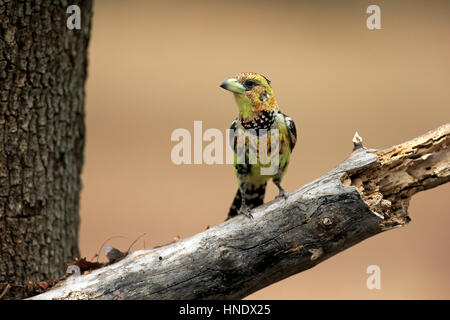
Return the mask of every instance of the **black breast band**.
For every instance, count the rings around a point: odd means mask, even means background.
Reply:
[[[240,121],[242,125],[245,129],[269,129],[275,121],[274,110],[266,111],[268,110],[264,110],[258,114],[260,115],[252,120],[244,121],[241,117]]]

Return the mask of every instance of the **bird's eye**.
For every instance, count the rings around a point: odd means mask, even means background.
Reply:
[[[244,83],[244,86],[247,88],[245,89],[250,89],[256,85],[256,83],[250,80],[246,80]]]

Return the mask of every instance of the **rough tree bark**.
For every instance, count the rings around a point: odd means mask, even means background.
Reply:
[[[354,150],[348,159],[324,176],[291,193],[286,200],[275,200],[253,210],[253,219],[239,216],[184,240],[163,247],[135,252],[120,261],[86,275],[73,275],[53,289],[32,299],[221,299],[242,298],[262,288],[296,273],[306,270],[359,242],[384,231],[403,226],[409,222],[407,211],[410,197],[418,192],[450,181],[450,123],[422,136],[402,144],[379,151],[365,149],[356,134],[354,140]]]
[[[23,298],[28,283],[58,277],[64,273],[67,262],[78,256],[79,198],[81,186],[80,174],[82,169],[85,133],[84,118],[84,86],[87,73],[87,49],[89,40],[93,1],[72,1],[43,0],[39,1],[0,1],[0,294],[6,299]],[[81,9],[81,30],[69,30],[66,23],[70,15],[66,11],[70,4],[77,4]]]

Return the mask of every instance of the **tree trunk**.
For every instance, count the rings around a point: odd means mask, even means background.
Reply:
[[[87,75],[87,49],[89,40],[92,12],[92,1],[60,1],[42,0],[38,1],[0,1],[0,291],[4,299],[16,299],[25,296],[28,283],[57,278],[64,274],[67,262],[78,256],[79,203],[85,134],[84,115],[85,80]],[[66,12],[68,5],[77,4],[81,10],[81,30],[67,28],[67,20],[72,14]]]

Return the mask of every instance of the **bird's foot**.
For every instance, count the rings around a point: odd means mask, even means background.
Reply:
[[[239,215],[243,215],[250,219],[253,219],[253,216],[249,207],[245,206],[246,207],[241,207],[238,212]]]
[[[285,190],[283,189],[282,188],[279,192],[279,193],[276,197],[276,199],[280,198],[284,198],[282,199],[286,200],[288,196]]]

